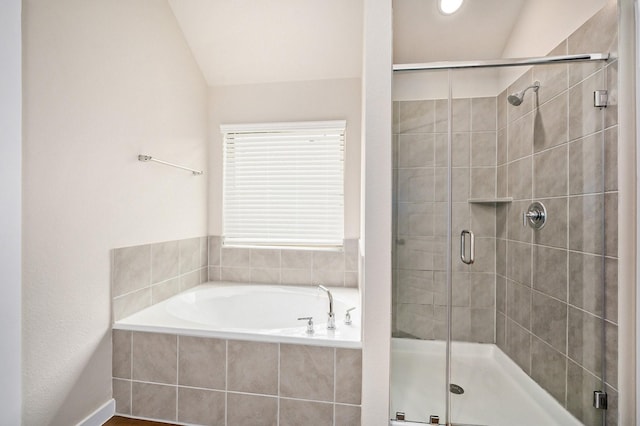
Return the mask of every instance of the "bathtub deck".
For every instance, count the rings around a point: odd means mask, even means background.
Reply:
[[[239,283],[215,282],[200,285],[130,315],[113,323],[113,329],[222,339],[294,344],[355,349],[362,349],[360,319],[360,314],[353,315],[351,324],[344,323],[347,308],[356,306],[356,312],[360,312],[359,291],[355,288],[329,287],[333,294],[336,319],[336,329],[328,331],[326,322],[328,305],[328,298],[314,286],[247,285]],[[287,299],[287,295],[298,294],[311,295],[313,306],[300,305]],[[215,300],[217,296],[221,301],[219,306],[230,311],[240,318],[235,321],[228,315],[217,312],[215,308],[207,304],[207,300]],[[273,319],[268,315],[264,315],[265,307],[269,307],[268,312],[284,313],[288,321],[272,325]],[[298,320],[299,317],[313,316],[315,325],[313,334],[308,334],[306,323]],[[216,324],[209,321],[206,316],[215,313],[226,321],[221,324]],[[203,317],[187,317],[174,314],[178,312],[199,313]],[[249,296],[248,302],[240,298],[230,303],[230,297],[237,294]],[[273,309],[271,305],[274,300],[280,301],[281,309]],[[255,326],[247,326],[243,324],[248,317],[254,322]],[[259,297],[251,297],[253,292],[260,292]],[[268,327],[263,327],[264,323],[270,323]],[[198,305],[203,299],[205,303]]]
[[[464,395],[452,395],[452,423],[465,424],[498,426],[582,425],[579,421],[569,413],[550,395],[543,390],[495,345],[485,344],[459,343],[455,342],[452,351],[452,383],[464,387]],[[412,422],[428,422],[430,414],[439,415],[443,423],[445,415],[445,343],[440,341],[421,341],[405,339],[393,339],[392,355],[391,411],[393,418],[398,411],[406,413],[407,422],[397,422],[406,426]]]

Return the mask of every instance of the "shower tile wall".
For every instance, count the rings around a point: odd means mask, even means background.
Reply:
[[[447,204],[447,100],[427,100],[394,102],[394,175],[396,191],[394,202],[394,292],[393,336],[425,339],[444,339],[446,335],[446,260]],[[494,342],[495,286],[495,208],[491,205],[468,203],[469,198],[492,198],[496,196],[496,98],[467,98],[453,100],[453,149],[452,160],[454,237],[463,229],[473,229],[476,236],[476,262],[469,267],[456,260],[459,253],[454,249],[452,333],[455,341]]]
[[[607,414],[607,424],[617,424],[617,247],[617,111],[615,103],[617,88],[617,62],[535,66],[498,96],[498,196],[514,197],[512,204],[498,205],[496,213],[496,343],[527,373],[586,425],[601,425],[601,412],[592,407],[592,391],[602,389],[599,381],[605,373],[610,404]],[[549,54],[554,55],[590,52],[616,52],[616,2],[611,3]],[[548,213],[548,223],[543,229],[535,231],[521,226],[522,214],[532,200],[544,202]],[[537,98],[530,90],[519,108],[507,103],[507,94],[520,90],[537,80],[541,83]],[[611,105],[603,112],[593,106],[593,90],[609,89]],[[606,341],[606,354],[601,354],[602,339]],[[606,301],[601,287],[605,277]]]
[[[495,98],[453,100],[453,228],[454,232],[453,275],[453,339],[495,343],[541,386],[586,425],[602,425],[601,412],[592,407],[593,390],[602,390],[601,379],[604,373],[610,406],[606,413],[607,424],[617,424],[617,142],[617,62],[538,66],[531,69]],[[394,236],[393,336],[425,339],[446,339],[445,249],[446,245],[446,100],[394,101]],[[617,51],[617,2],[610,0],[605,7],[548,55]],[[477,234],[477,263],[468,268],[457,261],[457,236],[461,229],[469,227]],[[533,199],[545,203],[550,218],[544,228],[537,231],[522,226],[522,214]],[[530,90],[521,105],[516,108],[507,102],[507,94],[522,90],[538,79],[541,83],[537,96]],[[609,105],[603,112],[593,106],[593,90],[609,89]],[[512,197],[512,203],[481,204],[467,203],[467,198]],[[605,354],[600,348],[605,340]]]

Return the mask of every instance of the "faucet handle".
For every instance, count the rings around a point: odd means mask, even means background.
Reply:
[[[314,334],[314,328],[313,321],[313,317],[301,317],[303,318],[298,318],[298,320],[303,320],[308,321],[307,324],[306,334]]]
[[[355,309],[356,309],[356,307],[352,307],[348,309],[347,309],[344,321],[345,324],[350,325],[352,322],[351,316],[350,312]]]

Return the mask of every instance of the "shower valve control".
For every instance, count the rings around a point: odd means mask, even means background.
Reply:
[[[542,203],[538,202],[532,202],[529,206],[526,212],[523,213],[523,225],[525,228],[528,224],[532,228],[537,230],[542,228],[545,224],[547,219],[547,212],[545,207]]]
[[[314,334],[314,330],[313,317],[301,317],[303,318],[298,318],[298,320],[304,320],[308,321],[307,324],[306,334]]]
[[[357,308],[355,307],[354,307],[347,309],[345,316],[344,323],[344,324],[348,325],[352,324],[352,320],[350,312],[355,309]]]

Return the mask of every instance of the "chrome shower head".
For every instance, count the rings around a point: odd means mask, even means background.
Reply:
[[[534,83],[523,90],[519,92],[509,95],[507,100],[511,104],[515,106],[519,106],[523,101],[524,97],[526,91],[531,88],[536,92],[537,92],[540,86],[540,82],[539,81],[535,81]]]
[[[509,95],[507,100],[511,105],[518,106],[522,103],[524,96],[524,92],[519,92],[521,93],[516,93]]]

